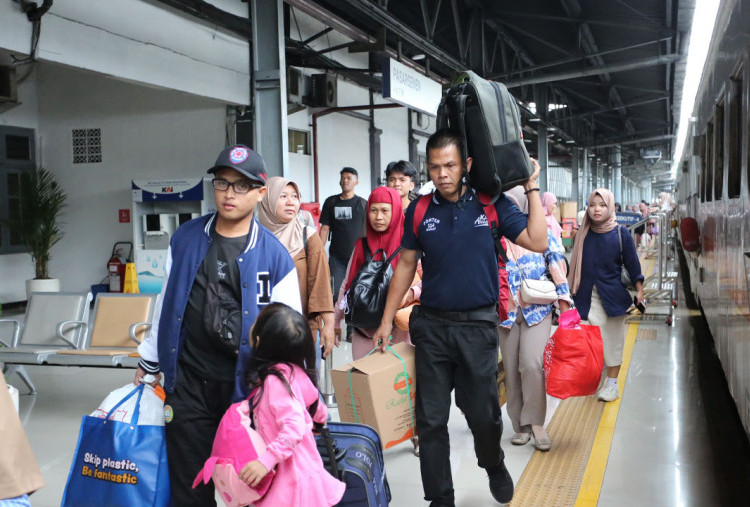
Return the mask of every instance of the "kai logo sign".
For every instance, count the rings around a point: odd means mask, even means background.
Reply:
[[[393,387],[396,392],[403,395],[407,394],[409,390],[413,390],[413,384],[414,382],[412,378],[404,373],[405,372],[400,372],[395,378]],[[407,381],[408,385],[409,389],[407,389]]]

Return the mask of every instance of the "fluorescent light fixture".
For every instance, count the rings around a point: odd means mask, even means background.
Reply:
[[[537,123],[541,121],[541,119],[540,118],[532,117],[528,119],[528,122],[533,123]]]
[[[575,140],[570,139],[565,141],[566,144],[575,144]]]
[[[410,58],[414,61],[417,61],[425,59],[426,55],[423,53],[419,53],[414,55]]]
[[[720,0],[702,0],[696,2],[692,22],[687,59],[685,78],[683,83],[682,96],[677,134],[671,171],[672,177],[676,176],[679,164],[684,150],[697,93],[703,72],[716,20]]]

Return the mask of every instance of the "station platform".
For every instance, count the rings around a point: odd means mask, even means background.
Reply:
[[[719,365],[711,362],[711,339],[700,311],[686,309],[680,296],[671,326],[661,318],[630,321],[627,325],[624,359],[619,381],[621,399],[610,403],[599,402],[595,396],[563,400],[549,399],[548,428],[553,448],[547,453],[536,451],[532,444],[511,446],[511,422],[504,416],[503,447],[508,468],[517,486],[512,506],[703,506],[744,504],[750,481],[750,450]],[[8,382],[20,389],[20,415],[47,485],[31,497],[34,507],[59,506],[77,439],[81,416],[92,412],[109,392],[131,381],[134,370],[45,366],[26,367],[37,386],[38,394],[30,397],[16,375]],[[472,436],[461,413],[453,404],[450,417],[451,459],[457,507],[478,507],[496,505],[490,494],[485,472],[477,467]],[[418,458],[413,455],[411,443],[405,442],[385,451],[386,470],[392,493],[392,507],[413,507],[429,504],[423,499]],[[334,353],[334,366],[351,360],[350,344],[344,342]],[[649,260],[643,258],[644,273],[649,273]],[[336,409],[331,410],[334,421],[338,415]]]

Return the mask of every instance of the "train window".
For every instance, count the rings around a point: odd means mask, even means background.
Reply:
[[[714,158],[713,163],[714,177],[713,194],[716,201],[722,198],[723,187],[724,165],[724,106],[725,102],[723,99],[715,106],[714,147]]]
[[[705,152],[703,163],[703,174],[702,197],[702,201],[709,201],[713,200],[713,181],[712,177],[713,167],[713,149],[714,145],[713,138],[713,119],[707,125],[706,135]]]
[[[742,107],[743,109],[742,69],[740,69],[731,80],[729,111],[729,130],[727,138],[728,142],[728,196],[730,199],[739,197],[741,188],[741,163],[742,145],[741,141],[742,135]]]

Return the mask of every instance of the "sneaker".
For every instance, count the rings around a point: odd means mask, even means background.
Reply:
[[[613,401],[619,398],[619,392],[617,384],[607,384],[599,390],[597,394],[599,400],[607,402]]]
[[[502,504],[508,503],[513,499],[514,487],[513,481],[502,460],[499,465],[486,469],[489,479],[490,490],[493,497],[496,501]]]

